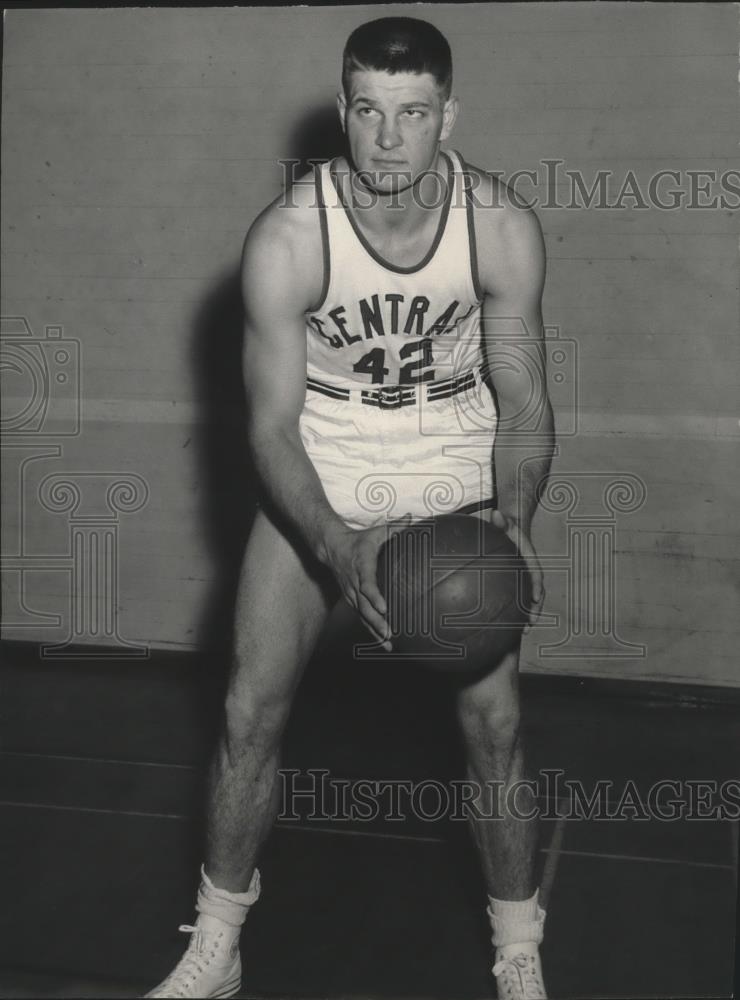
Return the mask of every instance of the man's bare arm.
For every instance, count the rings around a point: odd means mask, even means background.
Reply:
[[[517,542],[529,565],[533,587],[532,621],[536,618],[544,596],[541,568],[530,539],[532,520],[537,507],[538,493],[549,471],[555,444],[553,415],[546,382],[546,362],[541,303],[545,277],[545,249],[539,222],[531,210],[505,199],[502,208],[490,210],[503,213],[480,226],[481,283],[485,294],[482,310],[486,349],[499,408],[499,422],[494,452],[500,522]]]
[[[306,248],[306,233],[297,235],[286,224],[267,213],[257,221],[246,237],[242,263],[242,287],[245,306],[245,331],[243,364],[248,413],[248,438],[259,479],[278,510],[297,531],[316,558],[332,571],[347,602],[356,610],[372,633],[390,649],[387,607],[377,584],[377,552],[390,533],[401,529],[403,525],[374,527],[362,530],[351,529],[332,509],[317,473],[303,445],[298,425],[306,394],[307,351],[304,313],[318,293],[312,269],[318,255]]]
[[[345,528],[344,523],[331,507],[317,473],[306,452],[299,431],[299,418],[305,401],[306,385],[306,338],[304,312],[310,305],[313,291],[311,277],[297,258],[294,241],[285,224],[267,213],[259,218],[247,234],[242,259],[242,289],[245,311],[243,366],[248,412],[248,439],[260,480],[276,508],[296,530],[319,561],[326,562],[326,538],[332,533]]]
[[[500,447],[495,453],[499,496],[499,509],[507,516],[515,519],[528,534],[537,504],[537,488],[548,472],[554,447],[554,427],[546,380],[545,355],[541,302],[545,273],[545,252],[539,224],[533,212],[509,207],[510,215],[501,228],[506,253],[498,254],[495,267],[490,259],[481,277],[485,295],[482,310],[487,353],[491,364],[491,377],[498,399]]]

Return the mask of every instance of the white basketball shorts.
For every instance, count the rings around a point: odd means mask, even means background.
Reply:
[[[353,529],[380,524],[409,512],[418,519],[471,507],[494,507],[493,446],[498,415],[491,391],[477,368],[456,379],[393,388],[341,389],[309,378],[305,406],[299,424],[302,442],[319,476],[332,508]]]

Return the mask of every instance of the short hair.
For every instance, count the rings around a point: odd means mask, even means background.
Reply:
[[[343,56],[342,83],[345,95],[349,94],[350,77],[354,70],[377,70],[391,73],[410,72],[421,74],[427,72],[432,75],[446,100],[450,95],[452,83],[452,58],[449,44],[443,34],[429,22],[411,17],[384,17],[362,24],[351,33],[345,45]]]

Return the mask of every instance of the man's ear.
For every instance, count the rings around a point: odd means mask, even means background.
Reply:
[[[459,101],[457,97],[451,96],[445,103],[443,111],[443,125],[440,137],[440,141],[447,139],[452,131],[459,112]]]
[[[343,131],[346,132],[346,121],[347,107],[346,98],[342,90],[337,95],[337,108],[339,115],[341,126]]]

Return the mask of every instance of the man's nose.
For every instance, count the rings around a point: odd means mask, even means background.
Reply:
[[[395,120],[385,118],[380,126],[377,140],[379,145],[384,149],[387,150],[397,147],[402,142],[397,124]]]

